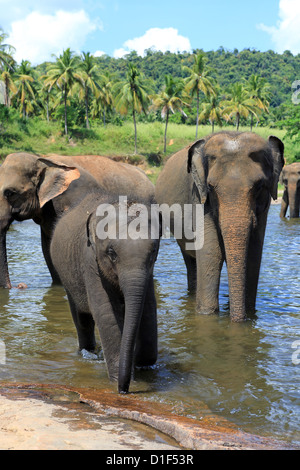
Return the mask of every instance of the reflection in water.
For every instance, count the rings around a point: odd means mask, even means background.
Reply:
[[[272,206],[269,215],[257,303],[256,317],[242,324],[231,324],[229,316],[226,268],[222,271],[220,298],[220,315],[202,316],[195,313],[195,298],[187,293],[186,273],[181,254],[174,240],[163,240],[155,271],[159,327],[159,359],[155,367],[147,371],[138,371],[132,389],[148,400],[170,404],[176,412],[200,419],[211,413],[228,419],[246,431],[299,441],[299,365],[292,363],[292,343],[299,338],[299,308],[300,304],[299,283],[299,243],[300,221],[282,221],[279,217],[280,206]],[[82,387],[116,388],[108,381],[104,360],[92,360],[78,355],[76,334],[63,287],[51,287],[51,281],[41,253],[39,228],[30,221],[20,224],[14,224],[8,234],[10,269],[13,285],[24,282],[29,286],[26,290],[0,290],[0,339],[6,343],[6,365],[0,365],[0,381],[51,383]]]

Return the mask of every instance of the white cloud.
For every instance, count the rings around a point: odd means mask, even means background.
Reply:
[[[157,51],[166,52],[166,51],[175,52],[191,51],[191,45],[188,38],[178,34],[178,30],[174,28],[150,28],[143,36],[128,40],[123,45],[123,47],[114,51],[114,58],[122,57],[130,52],[134,50],[141,56],[143,56],[146,49],[152,49]]]
[[[76,52],[80,51],[89,33],[101,28],[97,22],[90,19],[84,10],[73,12],[68,12],[60,10],[51,15],[49,14],[42,14],[37,11],[32,12],[22,19],[12,22],[11,29],[7,42],[16,48],[15,59],[19,62],[23,59],[29,60],[33,64],[37,64],[47,60],[51,60],[51,54],[59,55],[65,49],[69,47]]]
[[[300,4],[299,0],[279,0],[279,20],[276,26],[267,26],[263,24],[258,25],[258,28],[269,33],[274,44],[276,52],[282,53],[286,50],[290,50],[294,54],[300,53]]]
[[[98,50],[94,52],[93,55],[95,57],[100,57],[106,54],[104,51]]]

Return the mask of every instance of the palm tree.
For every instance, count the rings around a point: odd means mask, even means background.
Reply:
[[[81,77],[78,71],[78,67],[79,61],[78,56],[75,56],[73,52],[68,48],[58,57],[56,57],[56,62],[49,65],[48,70],[48,77],[45,82],[45,85],[50,85],[50,91],[54,85],[62,92],[62,98],[64,105],[64,112],[65,132],[66,136],[68,133],[67,110],[67,98],[71,91],[75,83],[81,81]]]
[[[246,89],[249,93],[249,97],[254,100],[257,108],[263,112],[269,112],[269,101],[271,97],[270,88],[269,84],[266,81],[266,79],[258,75],[253,74],[246,83],[245,86]],[[251,111],[251,132],[253,127],[253,119],[254,115]]]
[[[212,134],[214,130],[215,123],[222,127],[222,122],[223,110],[220,104],[219,89],[216,89],[215,94],[211,94],[207,96],[205,100],[201,105],[201,111],[199,115],[199,121],[205,120],[209,120],[212,126]]]
[[[8,44],[5,44],[4,42],[8,36],[6,33],[5,34],[1,28],[0,30],[0,64],[1,70],[6,64],[6,66],[11,67],[13,61],[12,54],[14,53],[15,49],[14,47]]]
[[[165,84],[161,92],[153,98],[153,107],[157,109],[161,109],[161,117],[166,119],[164,139],[164,153],[166,153],[167,130],[170,112],[174,114],[177,111],[181,112],[185,117],[186,115],[181,107],[188,104],[182,100],[181,95],[184,85],[182,81],[174,79],[171,75],[165,75]]]
[[[109,73],[105,73],[99,77],[99,88],[96,93],[92,102],[92,117],[99,117],[102,113],[104,128],[106,124],[106,116],[108,111],[112,109],[113,103],[113,96],[112,92],[113,86],[113,77]]]
[[[105,127],[106,121],[106,115],[109,110],[112,109],[113,103],[112,86],[113,88],[113,76],[108,74],[101,75],[100,89],[98,92],[98,98],[101,104],[103,115],[103,123]]]
[[[46,83],[47,75],[40,75],[38,81],[38,94],[40,99],[39,102],[40,105],[43,110],[46,111],[46,117],[48,123],[50,119],[50,117],[51,102],[53,102],[54,96],[54,90],[49,83]]]
[[[197,103],[196,135],[197,139],[198,131],[199,114],[200,96],[200,92],[204,93],[204,95],[212,94],[214,93],[213,84],[213,79],[209,74],[210,70],[207,66],[207,59],[204,53],[200,52],[194,55],[194,63],[191,68],[186,66],[183,67],[183,71],[189,73],[189,77],[185,79],[186,86],[185,84],[185,90],[193,96],[196,95]]]
[[[228,99],[220,103],[224,107],[223,111],[224,115],[227,114],[229,120],[232,116],[236,116],[236,127],[238,131],[240,122],[241,117],[247,118],[249,115],[249,113],[253,113],[254,116],[257,117],[257,108],[255,100],[249,97],[249,93],[243,85],[242,83],[234,83],[230,89]]]
[[[3,82],[4,86],[4,105],[7,107],[11,106],[10,105],[10,99],[9,92],[13,93],[13,94],[17,92],[17,88],[14,82],[13,72],[13,68],[5,63],[3,70],[0,76],[0,80]]]
[[[20,110],[24,119],[28,114],[29,112],[33,110],[33,102],[35,102],[35,91],[33,85],[35,79],[33,75],[33,70],[29,61],[25,60],[22,60],[20,66],[16,70],[16,76],[15,85],[17,90],[13,96],[13,99],[17,99],[20,104]]]
[[[131,109],[133,118],[135,134],[135,155],[137,152],[137,138],[136,117],[136,113],[146,112],[150,101],[149,92],[150,94],[150,87],[146,80],[135,65],[129,62],[125,80],[117,83],[114,88],[115,94],[115,105],[117,110],[122,114],[127,114],[130,108]]]
[[[98,85],[99,78],[97,72],[97,65],[95,62],[95,58],[88,52],[82,52],[81,61],[78,67],[81,80],[79,83],[80,88],[79,97],[84,100],[85,104],[86,126],[89,130],[90,127],[89,118],[89,104],[91,95],[96,95],[99,89],[99,83]]]

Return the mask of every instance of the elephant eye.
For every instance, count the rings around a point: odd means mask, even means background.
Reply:
[[[17,191],[13,189],[5,189],[3,194],[6,199],[9,199],[16,195],[17,195]]]
[[[113,263],[116,262],[117,258],[117,255],[115,251],[112,247],[108,247],[106,251],[107,256],[108,256]]]

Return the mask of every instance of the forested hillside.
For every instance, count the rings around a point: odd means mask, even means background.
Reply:
[[[100,74],[106,74],[116,77],[125,78],[128,62],[135,64],[145,77],[151,81],[153,91],[157,93],[164,87],[166,75],[182,79],[186,78],[188,74],[183,68],[192,67],[195,53],[203,53],[207,59],[207,66],[211,71],[211,75],[220,88],[221,95],[225,96],[233,83],[244,83],[253,75],[262,77],[269,86],[269,111],[260,116],[259,125],[269,125],[282,128],[286,119],[300,113],[292,102],[292,96],[295,91],[292,86],[295,81],[300,80],[300,54],[294,56],[289,50],[280,55],[271,50],[265,52],[249,49],[229,51],[221,47],[215,51],[206,51],[198,50],[193,53],[165,53],[147,50],[145,56],[141,57],[134,51],[123,58],[116,59],[106,55],[95,58]],[[194,124],[196,115],[195,108],[190,107],[187,113],[187,117],[184,121],[179,115],[170,119],[174,122],[184,122],[188,124]],[[49,64],[43,63],[35,69],[40,73],[45,73]]]
[[[246,49],[241,51],[236,50],[232,51],[227,51],[222,47],[215,51],[209,51],[204,53],[208,59],[208,64],[212,69],[212,74],[219,84],[222,89],[226,89],[230,84],[247,79],[253,74],[263,76],[271,86],[272,96],[270,103],[272,107],[276,107],[286,101],[291,101],[292,90],[291,88],[292,84],[296,79],[300,80],[300,54],[294,56],[291,52],[286,51],[282,54],[278,54],[272,51],[262,52],[255,50]],[[134,63],[141,69],[145,76],[154,80],[156,91],[160,89],[164,83],[164,76],[169,74],[173,76],[182,78],[186,76],[181,67],[186,66],[191,67],[193,63],[193,54],[185,53],[170,53],[154,52],[149,49],[144,57],[138,56],[135,51],[126,56],[126,59],[115,59],[108,56],[104,56],[96,58],[97,63],[102,71],[106,71],[115,72],[119,74],[125,74],[126,70],[126,64],[128,60]]]
[[[13,48],[3,42],[7,37],[3,32],[0,36],[0,143],[2,156],[11,148],[18,148],[27,138],[36,137],[42,129],[49,142],[58,142],[63,133],[68,138],[67,143],[73,145],[76,140],[84,139],[98,143],[94,151],[101,152],[101,140],[106,134],[105,129],[107,124],[120,127],[131,121],[134,129],[134,154],[138,153],[138,137],[137,124],[164,123],[163,144],[156,145],[155,151],[169,153],[167,146],[170,139],[168,124],[191,126],[195,129],[194,138],[198,136],[198,126],[206,126],[209,133],[226,126],[251,130],[260,128],[281,130],[288,144],[290,161],[300,159],[300,54],[294,56],[289,50],[280,55],[272,51],[262,52],[250,49],[229,51],[221,47],[215,51],[196,50],[191,53],[163,53],[148,49],[143,58],[134,51],[122,58],[116,59],[106,55],[95,57],[87,51],[79,55],[68,49],[52,61],[33,66],[26,60],[16,64]],[[118,148],[109,149],[118,154]],[[34,149],[31,142],[28,147]]]

